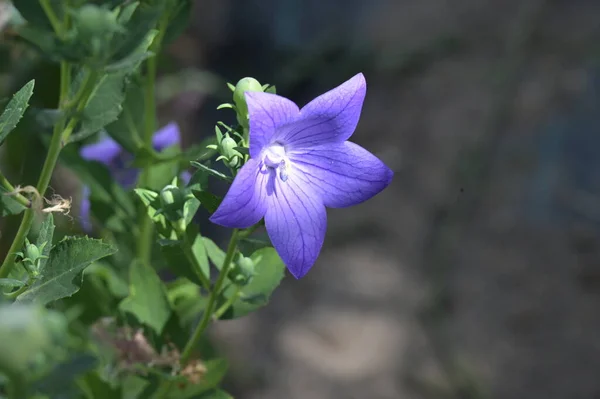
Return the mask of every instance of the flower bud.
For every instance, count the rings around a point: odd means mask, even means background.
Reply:
[[[161,207],[160,212],[166,216],[170,221],[178,221],[181,217],[185,199],[181,189],[174,185],[166,185],[161,191],[159,195],[160,199]]]
[[[25,257],[29,259],[33,262],[34,262],[39,258],[41,254],[39,249],[36,245],[31,243],[27,243],[25,250]]]
[[[247,127],[248,125],[248,110],[244,92],[263,92],[263,89],[260,83],[254,78],[247,77],[240,80],[237,84],[234,91],[233,98],[237,111],[238,121],[242,126]]]
[[[251,278],[254,274],[254,262],[251,258],[240,256],[232,269],[228,274],[229,279],[233,281],[236,285],[245,285],[249,283]]]

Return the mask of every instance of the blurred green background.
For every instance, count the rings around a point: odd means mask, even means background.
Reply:
[[[161,124],[176,120],[182,128],[186,147],[213,134],[215,122],[230,116],[214,108],[231,96],[225,84],[249,75],[277,86],[277,92],[301,104],[361,71],[367,77],[368,89],[363,116],[353,139],[383,159],[397,173],[391,186],[376,198],[356,208],[329,211],[329,228],[323,253],[310,275],[299,281],[288,278],[272,297],[271,305],[244,319],[216,323],[210,332],[232,363],[227,385],[235,396],[243,399],[348,398],[493,398],[600,398],[600,244],[600,68],[600,2],[596,0],[242,0],[196,0],[186,32],[161,55],[158,94]],[[0,36],[0,98],[9,96],[31,78],[37,79],[33,105],[47,107],[55,106],[59,71],[22,47],[8,46]],[[0,167],[13,182],[23,185],[35,183],[44,157],[44,133],[24,127],[0,149]],[[50,190],[77,200],[80,188],[73,174],[64,167],[57,168]],[[0,259],[4,257],[19,217],[1,219]],[[79,232],[76,207],[70,217],[56,217],[63,231]]]

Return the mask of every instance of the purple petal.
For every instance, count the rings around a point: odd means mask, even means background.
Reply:
[[[82,228],[86,233],[90,233],[92,230],[92,226],[90,217],[91,209],[90,194],[90,190],[88,186],[83,186],[82,194],[79,213],[80,215],[80,223]]]
[[[189,181],[190,182],[192,175],[192,173],[191,172],[187,170],[183,170],[180,174],[180,178],[184,186],[188,185]]]
[[[261,173],[258,161],[254,159],[250,159],[240,170],[219,207],[210,218],[212,222],[226,227],[237,228],[247,228],[259,222],[265,214],[267,206],[265,198],[267,194],[266,186],[267,180],[269,175]]]
[[[319,146],[304,150],[296,150],[289,153],[294,168],[298,170],[300,176],[317,191],[326,207],[337,208],[346,207],[358,204],[367,200],[380,192],[389,185],[394,174],[382,161],[360,146],[351,142],[345,142],[340,144]]]
[[[314,264],[321,250],[325,236],[327,221],[325,207],[315,192],[293,173],[285,183],[273,175],[274,189],[269,198],[269,205],[265,217],[265,224],[272,244],[292,275],[298,279],[304,276]]]
[[[87,160],[100,162],[106,165],[108,165],[123,151],[120,145],[110,137],[107,137],[95,143],[87,145],[81,147],[80,152],[81,157]]]
[[[264,146],[270,143],[278,128],[288,123],[298,117],[300,111],[297,105],[288,99],[274,94],[259,92],[246,92],[245,94],[249,115],[249,150],[251,157],[257,157]]]
[[[153,146],[156,151],[161,151],[168,147],[179,144],[181,135],[178,125],[174,122],[171,122],[156,132],[153,137]]]
[[[278,130],[276,140],[295,148],[305,148],[328,143],[346,141],[354,132],[359,120],[366,91],[366,80],[361,72],[339,86],[319,96],[301,109],[299,118],[293,123]]]

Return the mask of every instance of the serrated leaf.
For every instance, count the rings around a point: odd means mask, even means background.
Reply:
[[[242,288],[238,298],[223,316],[222,319],[229,319],[242,317],[266,305],[272,293],[280,283],[284,276],[285,266],[275,249],[271,248],[264,248],[255,252],[251,257],[255,264],[255,274],[247,285]],[[232,287],[225,292],[225,297],[232,296],[236,288]]]
[[[35,245],[39,248],[44,245],[41,255],[49,257],[52,246],[53,235],[55,227],[52,213],[48,213],[41,225]],[[42,258],[38,261],[40,270],[43,270],[49,258]]]
[[[7,105],[0,117],[0,145],[2,144],[8,135],[16,126],[24,114],[26,109],[27,109],[29,100],[32,97],[35,81],[31,80],[18,91]]]
[[[125,25],[125,32],[122,34],[116,34],[112,41],[111,46],[114,50],[113,60],[120,60],[125,58],[138,49],[146,39],[149,32],[156,27],[160,17],[164,10],[165,4],[164,0],[157,2],[143,2],[139,4]]]
[[[113,246],[100,240],[83,237],[69,237],[56,244],[51,250],[46,266],[41,272],[41,277],[26,291],[17,297],[16,302],[21,303],[33,303],[44,305],[56,300],[73,295],[80,289],[82,281],[82,273],[87,266],[100,259],[114,254],[116,250]]]
[[[164,285],[152,267],[142,262],[135,260],[130,267],[129,296],[122,301],[119,305],[119,309],[124,312],[132,314],[140,322],[150,327],[159,335],[160,335],[172,312],[170,304],[167,297]]]
[[[26,208],[21,204],[12,196],[7,194],[9,193],[4,187],[0,186],[0,216],[4,217],[12,215],[17,215],[24,211]]]

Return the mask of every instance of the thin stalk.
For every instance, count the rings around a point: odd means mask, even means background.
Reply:
[[[0,185],[2,185],[15,199],[18,202],[25,207],[28,208],[31,206],[31,203],[26,197],[19,193],[15,193],[15,189],[14,187],[0,171]],[[3,195],[7,195],[6,193]]]
[[[214,288],[209,297],[207,305],[205,309],[201,320],[189,341],[186,345],[181,356],[180,363],[183,367],[189,362],[190,358],[212,317],[217,297],[220,295],[221,289],[229,270],[232,261],[236,251],[238,239],[238,230],[234,229],[229,243],[227,251],[218,279],[215,284]]]
[[[216,320],[220,319],[223,315],[233,304],[238,298],[241,291],[241,286],[237,286],[232,296],[220,307],[214,312],[213,319]]]
[[[145,116],[143,138],[144,143],[147,148],[151,148],[153,135],[156,129],[156,109],[155,84],[157,73],[157,57],[156,55],[147,60],[147,69],[145,89]],[[145,263],[150,263],[153,232],[153,227],[152,220],[145,212],[142,217],[142,222],[138,242],[137,255],[140,260]],[[170,17],[167,12],[158,25],[159,32],[151,45],[150,50],[153,54],[158,54],[167,26]],[[148,186],[151,180],[151,161],[148,161],[141,173],[138,185],[138,187],[145,188]]]

